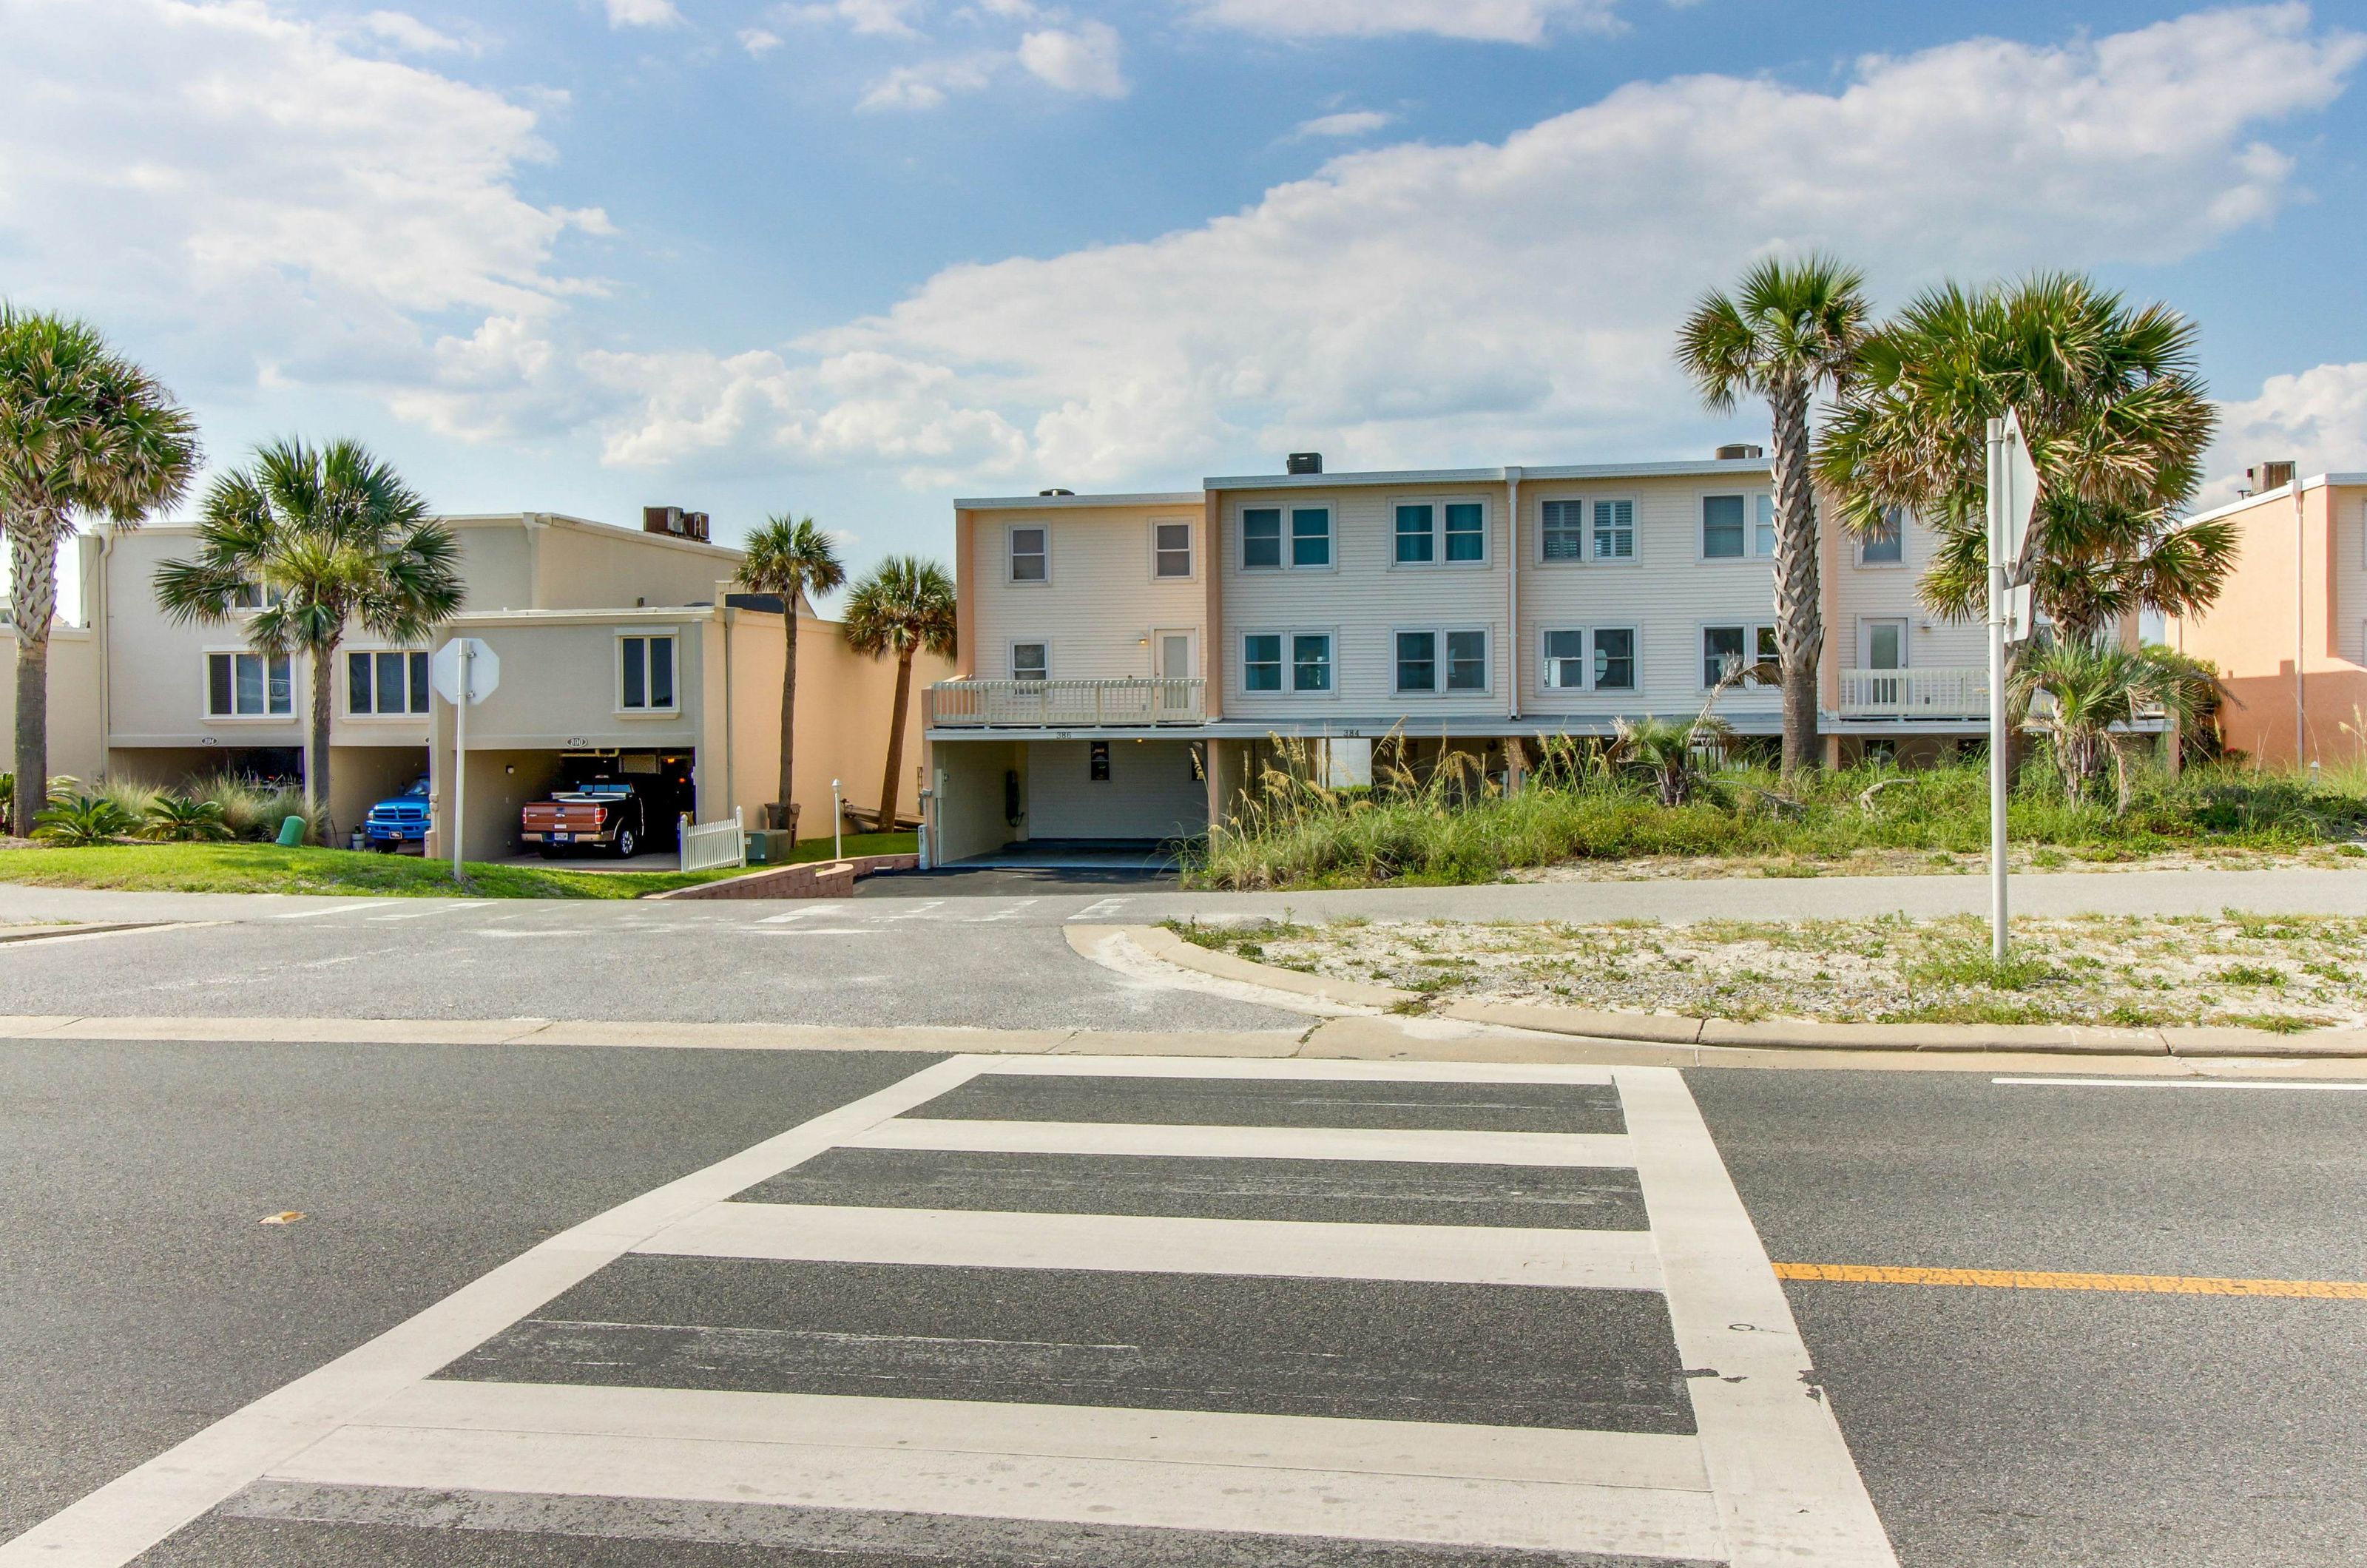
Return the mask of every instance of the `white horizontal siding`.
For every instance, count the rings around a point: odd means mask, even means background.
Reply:
[[[2355,663],[2367,664],[2367,491],[2345,487],[2336,489],[2330,500],[2330,540],[2333,614],[2335,617],[2332,644],[2337,656]]]
[[[1417,734],[1458,719],[1500,719],[1507,713],[1505,637],[1508,620],[1505,487],[1501,484],[1442,485],[1228,492],[1221,499],[1224,705],[1225,717],[1312,727],[1337,720],[1399,719]],[[1397,629],[1480,628],[1489,634],[1489,685],[1482,694],[1398,694],[1394,689],[1394,635]],[[1334,690],[1327,696],[1246,693],[1242,688],[1241,637],[1251,631],[1328,630],[1334,637]],[[1274,506],[1287,511],[1313,505],[1331,505],[1334,514],[1333,565],[1328,570],[1244,570],[1241,564],[1240,515],[1245,507]],[[1395,504],[1400,501],[1444,502],[1474,500],[1485,504],[1488,558],[1479,565],[1395,563]]]
[[[1011,679],[1010,645],[1039,640],[1048,644],[1048,674],[1055,679],[1121,679],[1150,676],[1153,649],[1143,641],[1156,629],[1190,628],[1198,634],[1206,616],[1206,546],[1202,508],[1154,505],[1125,508],[1062,509],[1034,515],[1017,512],[984,512],[973,516],[974,625],[964,628],[973,673],[980,679]],[[1154,581],[1150,539],[1152,520],[1190,522],[1195,531],[1195,575],[1190,581]],[[1009,581],[1007,541],[1010,527],[1046,526],[1049,540],[1048,581],[1038,584]]]
[[[1908,625],[1907,661],[1911,669],[1986,668],[1986,632],[1980,621],[1952,625],[1920,604],[1917,587],[1932,563],[1938,539],[1933,528],[1911,514],[1904,524],[1902,562],[1897,565],[1859,565],[1857,540],[1836,523],[1828,524],[1834,535],[1827,558],[1829,612],[1826,663],[1835,670],[1861,668],[1861,626],[1872,619],[1905,619]]]
[[[1206,828],[1206,781],[1196,774],[1192,742],[1178,740],[1108,740],[1110,777],[1097,782],[1091,777],[1091,741],[1037,741],[1027,746],[1025,824],[1028,839],[1158,839],[1198,833]]]

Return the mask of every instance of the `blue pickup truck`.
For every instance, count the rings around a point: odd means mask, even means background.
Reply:
[[[430,821],[429,780],[423,775],[400,795],[378,802],[369,808],[365,824],[366,841],[370,849],[391,853],[414,843],[423,850]]]

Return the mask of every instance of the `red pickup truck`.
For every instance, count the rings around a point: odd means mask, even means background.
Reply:
[[[650,841],[649,803],[632,783],[620,780],[596,780],[554,793],[549,799],[527,804],[522,811],[521,834],[523,841],[538,846],[546,858],[557,858],[579,847],[603,850],[627,859]]]

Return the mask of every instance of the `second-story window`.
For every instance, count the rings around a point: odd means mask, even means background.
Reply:
[[[1772,494],[1762,493],[1752,496],[1754,523],[1753,553],[1762,558],[1773,558],[1777,552],[1777,543]]]
[[[1430,631],[1395,633],[1396,657],[1396,690],[1400,693],[1435,691],[1437,676],[1437,634]]]
[[[1738,494],[1704,497],[1702,519],[1702,555],[1708,558],[1742,558],[1746,552],[1746,498]]]
[[[1882,509],[1880,527],[1861,536],[1860,562],[1865,565],[1895,565],[1903,563],[1904,516],[1902,508],[1893,506]]]
[[[1243,689],[1248,692],[1279,693],[1283,688],[1282,637],[1280,634],[1250,634],[1243,638]]]
[[[207,656],[208,716],[215,717],[265,717],[291,716],[293,711],[291,662],[289,656],[241,651],[211,653]]]
[[[362,651],[347,652],[347,713],[353,716],[403,716],[426,715],[430,710],[429,655],[424,651],[380,650]]]
[[[1478,502],[1448,502],[1444,509],[1446,561],[1473,564],[1485,558],[1485,508]]]
[[[1048,529],[1041,525],[1021,525],[1009,530],[1009,578],[1012,582],[1044,582],[1048,581]]]
[[[1555,629],[1544,633],[1544,682],[1547,688],[1562,690],[1634,691],[1637,687],[1637,631],[1633,626]]]
[[[1327,634],[1297,634],[1292,637],[1292,691],[1299,693],[1323,693],[1331,690],[1332,638]]]
[[[1048,645],[1040,641],[1013,643],[1011,650],[1012,677],[1014,681],[1041,682],[1048,679]]]
[[[1771,624],[1704,627],[1704,687],[1712,687],[1741,670],[1747,659],[1755,666],[1773,667],[1780,663],[1776,630]]]
[[[1295,567],[1328,567],[1332,563],[1331,513],[1328,507],[1301,507],[1291,509],[1291,564]]]
[[[1592,542],[1594,558],[1599,560],[1633,560],[1635,554],[1635,502],[1624,499],[1602,500],[1592,502]]]
[[[1157,522],[1153,525],[1154,576],[1161,580],[1189,580],[1194,574],[1192,553],[1192,525],[1187,522]]]
[[[1399,630],[1394,634],[1395,663],[1395,689],[1400,693],[1434,692],[1484,692],[1488,687],[1487,635],[1484,629]]]
[[[630,635],[619,637],[619,708],[629,713],[672,712],[677,706],[675,671],[676,643],[673,634],[657,635]]]
[[[1595,689],[1632,691],[1637,686],[1636,632],[1633,627],[1596,628],[1593,633],[1593,656],[1592,684]]]
[[[1278,508],[1246,508],[1241,514],[1243,568],[1252,570],[1278,570],[1283,564],[1282,511]]]
[[[1406,502],[1395,506],[1395,561],[1399,564],[1478,563],[1486,558],[1485,507],[1478,502]]]
[[[1329,568],[1332,563],[1332,514],[1330,506],[1245,507],[1240,513],[1242,543],[1241,560],[1244,570],[1277,570],[1285,568]]]
[[[1435,507],[1427,503],[1404,503],[1396,506],[1395,560],[1401,564],[1427,563],[1435,559]]]
[[[1251,632],[1242,637],[1242,689],[1247,693],[1325,694],[1332,689],[1332,637],[1327,632]]]
[[[1556,500],[1544,502],[1541,509],[1541,548],[1543,561],[1579,561],[1583,558],[1586,524],[1586,502],[1580,500]]]

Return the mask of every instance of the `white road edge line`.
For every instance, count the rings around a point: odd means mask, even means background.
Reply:
[[[2367,1092],[2367,1082],[2338,1082],[2257,1079],[2163,1078],[2087,1078],[1996,1077],[1990,1080],[1993,1085],[2044,1087],[2195,1089],[2268,1089]]]
[[[0,1545],[0,1568],[119,1568],[266,1472],[349,1424],[676,1222],[843,1141],[845,1136],[936,1097],[975,1075],[981,1059],[957,1055],[629,1201],[547,1239],[373,1339],[233,1413]]]
[[[275,914],[268,917],[275,919],[289,920],[309,919],[333,915],[358,913],[367,909],[386,907],[402,901],[394,899],[380,899],[354,904],[347,904]]]
[[[454,901],[438,900],[429,902],[428,907],[421,909],[402,911],[394,914],[372,916],[370,920],[377,922],[414,919],[434,915],[451,913],[486,906],[491,900]]]
[[[1766,1252],[1680,1071],[1665,1067],[1614,1068],[1665,1280],[1665,1296],[1683,1367],[1700,1370],[1688,1382],[1707,1472],[1727,1538],[1730,1568],[1771,1568],[1813,1562],[1820,1568],[1897,1568],[1896,1557],[1843,1438]]]

